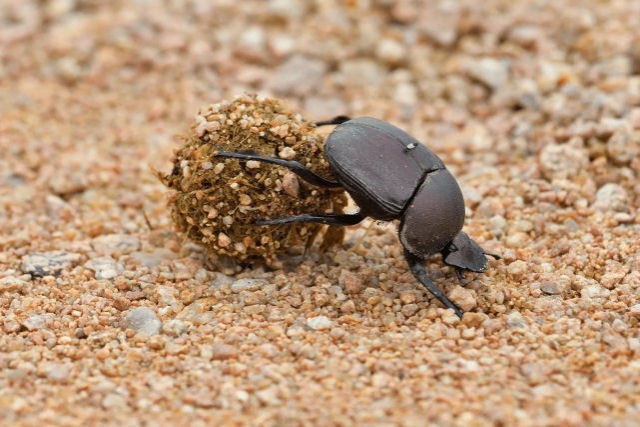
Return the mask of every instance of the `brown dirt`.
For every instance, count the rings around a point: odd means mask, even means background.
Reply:
[[[251,424],[256,425],[635,425],[640,417],[639,340],[640,298],[640,157],[640,3],[634,0],[491,1],[397,1],[196,0],[149,2],[73,0],[0,1],[0,424],[37,425]],[[461,184],[467,207],[466,231],[489,251],[504,255],[484,275],[468,274],[471,283],[462,286],[436,256],[426,264],[430,275],[445,293],[470,310],[461,322],[422,289],[407,269],[393,224],[365,223],[348,229],[345,244],[324,253],[314,250],[284,254],[276,270],[257,265],[236,272],[231,265],[213,268],[204,250],[173,229],[164,189],[150,168],[171,171],[172,152],[181,144],[172,135],[187,133],[198,108],[248,91],[279,97],[310,121],[340,114],[377,116],[404,128],[438,153]]]

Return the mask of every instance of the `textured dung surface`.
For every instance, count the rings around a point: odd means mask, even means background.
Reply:
[[[636,425],[639,414],[640,206],[640,3],[636,1],[557,0],[419,1],[176,0],[170,1],[0,0],[0,419],[1,425],[217,425],[224,424],[295,425]],[[407,130],[442,159],[461,185],[467,212],[464,230],[487,250],[504,255],[483,274],[466,274],[471,283],[462,286],[437,255],[426,263],[431,277],[467,313],[462,321],[423,291],[408,271],[393,225],[367,221],[348,230],[344,244],[323,254],[315,249],[282,254],[281,268],[212,266],[204,249],[174,230],[165,189],[151,170],[171,171],[176,134],[187,134],[197,109],[247,91],[278,97],[310,121],[340,114],[379,117]]]
[[[300,243],[309,248],[324,226],[316,224],[293,224],[274,226],[257,226],[253,223],[258,219],[278,218],[307,213],[341,213],[347,202],[344,190],[321,188],[307,184],[286,168],[255,161],[247,162],[214,156],[219,150],[236,153],[254,153],[259,155],[297,161],[319,175],[332,178],[332,173],[324,156],[323,138],[315,133],[315,128],[274,99],[261,99],[252,94],[210,105],[200,110],[189,134],[175,155],[171,172],[165,175],[159,172],[160,180],[171,189],[169,200],[173,220],[179,230],[186,233],[191,240],[204,246],[219,267],[222,263],[216,257],[224,256],[237,262],[266,261],[269,265],[277,262],[275,256]],[[343,229],[332,227],[327,244],[341,245]]]

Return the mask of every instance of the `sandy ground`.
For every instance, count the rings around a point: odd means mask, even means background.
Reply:
[[[178,424],[331,425],[636,425],[640,416],[640,244],[638,240],[640,221],[640,1],[415,1],[177,0],[173,1],[7,0],[0,2],[0,415],[3,425],[153,425],[162,421]],[[487,249],[504,255],[486,274],[467,274],[471,282],[462,286],[436,256],[427,263],[431,278],[468,312],[461,322],[423,290],[408,271],[392,223],[350,227],[344,246],[326,253],[289,254],[277,272],[262,267],[214,270],[202,250],[172,228],[164,190],[149,166],[167,170],[178,142],[172,136],[185,132],[200,107],[248,91],[278,96],[313,120],[341,114],[368,115],[391,121],[422,140],[441,157],[462,184],[468,209],[465,230]]]

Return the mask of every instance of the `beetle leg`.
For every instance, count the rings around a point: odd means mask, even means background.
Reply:
[[[306,214],[273,219],[259,220],[253,223],[255,225],[274,225],[298,222],[303,222],[320,223],[330,225],[340,225],[344,226],[355,225],[362,221],[366,217],[359,213],[351,214],[315,214]]]
[[[462,310],[447,297],[428,276],[424,264],[425,260],[415,256],[405,249],[404,253],[407,262],[413,274],[429,292],[435,296],[438,300],[448,308],[453,309],[456,315],[460,318],[462,318],[463,314]]]
[[[459,268],[456,267],[455,269],[456,275],[459,281],[464,284],[468,283],[467,279],[464,277],[463,273],[463,269]]]
[[[341,124],[347,121],[351,120],[351,118],[347,116],[341,115],[333,118],[329,120],[323,121],[318,121],[313,123],[317,126],[317,127],[327,125],[336,125]]]
[[[305,181],[313,185],[321,187],[343,187],[340,183],[326,179],[316,174],[297,161],[293,161],[272,157],[251,154],[237,153],[233,152],[219,151],[216,155],[216,157],[234,158],[244,161],[253,160],[282,166],[287,168],[303,179]]]

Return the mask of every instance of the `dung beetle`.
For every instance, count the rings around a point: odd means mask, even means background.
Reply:
[[[406,260],[414,276],[445,306],[454,310],[460,319],[464,313],[429,279],[424,263],[429,256],[441,252],[444,264],[454,267],[459,280],[464,282],[463,271],[484,272],[488,267],[487,254],[499,260],[499,256],[485,251],[462,230],[465,217],[464,201],[459,185],[438,156],[412,136],[385,121],[369,117],[350,118],[345,116],[338,116],[331,120],[316,122],[315,126],[338,125],[326,139],[325,156],[337,180],[333,181],[317,175],[299,162],[252,154],[220,151],[217,156],[221,157],[260,161],[286,167],[310,184],[323,187],[343,187],[360,208],[359,212],[351,214],[332,214],[312,213],[294,216],[256,221],[255,225],[272,225],[299,222],[309,222],[345,226],[357,224],[367,217],[384,221],[400,219],[398,233]]]

